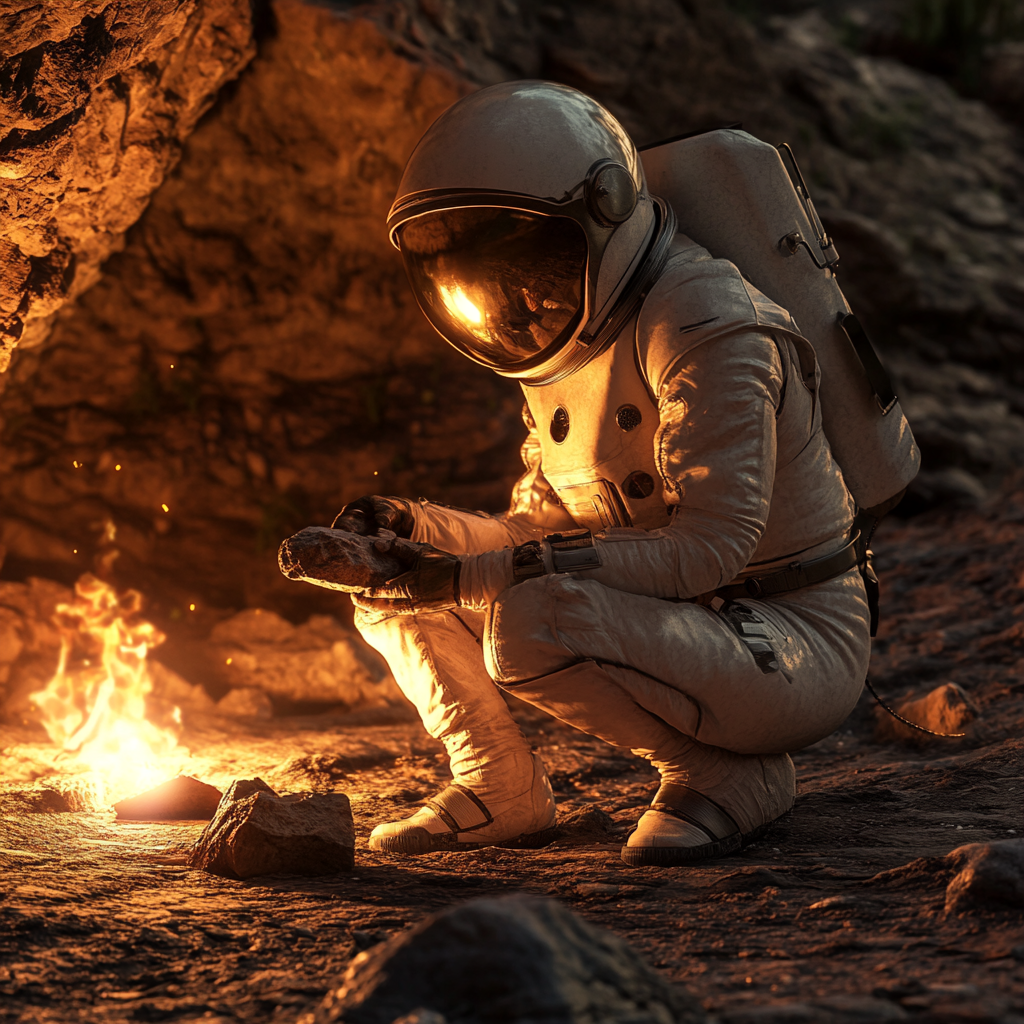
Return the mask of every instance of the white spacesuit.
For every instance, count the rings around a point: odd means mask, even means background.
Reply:
[[[376,828],[370,848],[406,854],[522,841],[553,826],[556,810],[545,770],[509,714],[499,687],[581,730],[638,753],[658,768],[663,784],[622,851],[630,864],[684,864],[731,851],[793,805],[795,770],[788,754],[833,732],[858,701],[869,658],[869,612],[852,531],[856,509],[821,428],[815,356],[786,311],[757,291],[736,269],[677,232],[672,210],[649,194],[635,146],[608,111],[576,90],[538,81],[485,88],[454,105],[429,129],[410,159],[388,222],[423,311],[442,336],[469,357],[522,383],[529,434],[522,451],[527,468],[504,515],[485,515],[426,502],[371,496],[346,506],[334,526],[362,533],[381,532],[380,549],[399,555],[409,570],[386,586],[356,597],[358,629],[388,661],[401,687],[450,756],[454,783],[409,818]]]

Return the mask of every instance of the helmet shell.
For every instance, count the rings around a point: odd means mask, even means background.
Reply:
[[[421,308],[441,335],[464,354],[501,374],[538,385],[574,371],[590,357],[586,349],[592,325],[604,322],[640,264],[658,222],[636,147],[614,116],[596,101],[573,88],[554,83],[528,80],[498,84],[468,95],[444,112],[425,133],[410,157],[387,222],[392,242],[401,249],[402,227],[411,220],[441,211],[475,207],[519,209],[541,217],[571,217],[579,223],[589,242],[580,309],[574,323],[544,354],[518,366],[500,365],[472,347],[462,343],[436,317],[437,301],[421,293],[424,276],[409,272]]]
[[[508,192],[540,198],[561,199],[584,180],[595,162],[605,159],[620,163],[629,171],[638,193],[646,192],[645,174],[634,143],[612,114],[593,99],[568,86],[542,81],[529,80],[497,84],[464,97],[442,114],[427,131],[411,154],[397,193],[392,214],[417,193],[471,189]]]

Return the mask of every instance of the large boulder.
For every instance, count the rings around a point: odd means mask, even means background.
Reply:
[[[499,1024],[533,1021],[549,1024],[691,1024],[708,1020],[697,1000],[662,977],[625,940],[590,924],[556,902],[526,895],[497,899],[481,899],[441,911],[377,947],[357,955],[338,987],[328,993],[315,1015],[315,1024],[389,1024],[402,1018],[451,1024]]]
[[[211,822],[203,831],[189,855],[189,865],[223,877],[242,879],[265,875],[292,875],[325,876],[351,870],[354,865],[354,828],[348,797],[340,793],[310,793],[279,796],[260,779],[236,781],[224,795]]]

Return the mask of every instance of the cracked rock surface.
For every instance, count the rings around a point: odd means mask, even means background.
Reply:
[[[236,0],[165,0],[127,5],[106,0],[75,0],[44,4],[15,0],[0,4],[0,177],[4,182],[0,215],[0,371],[7,369],[14,346],[41,345],[59,309],[98,280],[102,261],[123,245],[123,237],[180,155],[182,144],[223,85],[239,73],[254,52],[249,4]]]

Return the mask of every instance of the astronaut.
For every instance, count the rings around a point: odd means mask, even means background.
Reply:
[[[646,758],[660,772],[661,786],[621,851],[628,865],[682,865],[733,852],[794,803],[796,782],[791,753],[835,731],[859,700],[869,656],[869,611],[852,530],[856,509],[824,436],[807,346],[788,313],[752,287],[736,268],[677,232],[674,212],[648,190],[636,147],[609,111],[576,90],[546,82],[516,82],[486,88],[456,103],[428,129],[408,164],[387,224],[419,303],[435,330],[464,355],[523,386],[528,437],[521,450],[526,468],[505,514],[491,515],[419,500],[369,495],[345,506],[334,527],[371,536],[406,566],[401,576],[355,597],[360,633],[387,659],[401,688],[449,755],[454,782],[408,818],[376,827],[370,848],[408,854],[535,842],[556,820],[547,772],[509,713],[502,689],[587,733]]]

